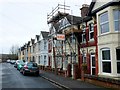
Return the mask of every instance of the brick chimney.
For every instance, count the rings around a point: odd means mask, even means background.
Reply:
[[[81,13],[81,17],[83,17],[87,16],[89,7],[89,5],[85,4],[83,4],[81,9],[80,7]]]

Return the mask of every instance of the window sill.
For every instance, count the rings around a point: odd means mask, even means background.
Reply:
[[[81,44],[85,44],[86,42],[87,41],[82,41]]]
[[[110,33],[111,32],[108,32],[100,34],[101,35],[105,35]]]
[[[97,37],[104,36],[110,34],[110,32],[105,33],[101,34]]]
[[[115,33],[120,33],[119,29],[118,31],[115,31]]]
[[[96,40],[93,39],[91,39],[87,42],[94,42]]]

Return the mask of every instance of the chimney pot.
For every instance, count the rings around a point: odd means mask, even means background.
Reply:
[[[81,13],[81,17],[83,17],[87,16],[89,8],[89,5],[85,4],[83,4],[81,9],[80,7]]]

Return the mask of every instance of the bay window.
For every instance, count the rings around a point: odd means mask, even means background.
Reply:
[[[109,32],[109,25],[108,16],[108,12],[106,12],[100,15],[100,28],[101,34]]]
[[[46,65],[46,55],[44,55],[44,65]]]
[[[114,27],[115,31],[120,31],[120,10],[115,10],[113,11],[114,19]]]
[[[47,49],[47,43],[48,42],[44,41],[44,49]]]
[[[101,49],[101,57],[102,61],[101,59],[102,63],[102,72],[109,73],[111,73],[111,62],[110,53],[110,49],[108,48],[104,48],[106,49]]]
[[[120,48],[118,48],[116,49],[116,53],[117,65],[117,73],[119,73],[120,75],[120,54],[119,56],[120,52]]]

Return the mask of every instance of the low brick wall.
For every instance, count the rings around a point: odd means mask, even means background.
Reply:
[[[63,70],[58,70],[58,75],[65,76],[65,71]]]
[[[50,67],[40,66],[39,67],[40,70],[44,70],[48,72],[53,72],[54,74],[55,70],[55,69]],[[66,76],[65,75],[65,71],[63,70],[58,69],[57,72],[58,70],[58,75]]]
[[[108,88],[112,88],[116,90],[120,90],[120,85],[110,83],[101,81],[96,80],[92,79],[85,78],[85,81],[93,84],[96,85]]]
[[[100,77],[88,75],[85,75],[85,81],[93,84],[96,85],[108,88],[111,88],[116,90],[120,90],[120,80],[116,80],[111,78]]]
[[[120,90],[120,80],[117,80],[115,79],[102,77],[90,75],[89,74],[85,74],[84,77],[84,81],[87,82],[91,83],[95,85],[104,87],[109,88],[115,89],[116,90]],[[40,69],[43,70],[47,71],[48,72],[53,72],[54,74],[55,70],[49,67],[40,66]],[[63,70],[58,69],[58,75],[64,76],[65,78],[65,71]]]

